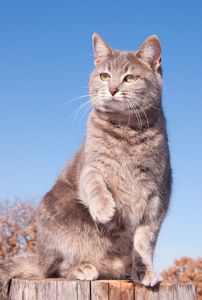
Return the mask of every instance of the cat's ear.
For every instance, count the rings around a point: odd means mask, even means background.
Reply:
[[[161,64],[161,47],[160,42],[157,36],[156,35],[152,35],[146,40],[136,54],[144,59],[149,62],[149,63],[154,70],[157,71]]]
[[[101,61],[101,60],[105,59],[113,53],[113,51],[101,37],[97,34],[93,34],[93,44],[95,59],[95,65]]]

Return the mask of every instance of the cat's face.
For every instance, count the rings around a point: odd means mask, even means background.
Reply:
[[[128,111],[142,114],[153,107],[157,107],[161,100],[162,79],[161,76],[160,57],[161,51],[160,44],[157,37],[153,36],[147,39],[138,52],[121,52],[116,50],[112,50],[96,33],[93,37],[95,56],[95,63],[96,67],[90,76],[89,88],[91,99],[95,107],[100,110],[106,112],[115,112],[117,111],[129,114]]]

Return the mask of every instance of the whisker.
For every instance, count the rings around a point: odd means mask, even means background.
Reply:
[[[91,97],[97,94],[86,94],[88,95],[83,95],[78,97],[74,99],[64,103],[58,106],[63,106],[70,103],[83,98],[87,97]]]
[[[93,105],[94,104],[90,103],[87,108],[84,109],[84,112],[81,118],[79,123],[80,123],[84,116],[93,106]]]
[[[82,104],[77,108],[76,108],[72,114],[71,113],[70,118],[76,113],[75,118],[74,116],[74,120],[75,120],[77,116],[81,109],[85,107],[85,106],[91,102],[91,100],[88,101]]]
[[[138,106],[140,108],[144,115],[147,123],[148,129],[150,126],[149,121],[147,116],[144,110],[138,103],[133,100],[135,99],[131,100],[135,102],[133,103]]]
[[[158,110],[161,110],[159,108],[149,103],[148,103],[142,99],[136,96],[133,98],[132,97],[131,93],[127,91],[124,91],[124,94],[130,98],[131,99],[132,99],[136,100],[137,98],[137,100],[142,102],[148,106],[149,106]]]
[[[59,106],[63,106],[67,104],[75,101],[82,98],[88,97],[91,95],[87,94],[89,95],[85,95],[81,96],[69,101],[59,105]]]
[[[142,122],[141,117],[137,109],[134,105],[132,101],[132,100],[129,99],[129,103],[130,103],[136,115],[138,122],[138,126],[139,124],[140,131],[142,131]]]
[[[128,107],[129,115],[127,126],[129,127],[130,121],[130,106],[127,100],[126,102]]]
[[[74,121],[75,121],[79,113],[87,109],[87,111],[90,103],[90,107],[92,107],[96,104],[97,100],[99,97],[97,97],[93,99],[85,102],[86,103],[81,104],[77,109],[73,110],[75,111],[71,114],[70,119],[75,113]]]
[[[148,106],[149,106],[157,110],[161,110],[159,108],[151,104],[146,102],[146,101],[143,100],[138,97],[135,96],[135,100],[136,98],[137,100],[142,102]]]

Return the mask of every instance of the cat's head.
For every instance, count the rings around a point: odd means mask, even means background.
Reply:
[[[128,111],[141,115],[146,114],[148,110],[160,106],[162,85],[161,54],[161,48],[159,40],[156,35],[150,36],[143,44],[137,52],[123,52],[115,50],[108,46],[104,40],[99,35],[95,34],[93,36],[93,42],[95,58],[95,68],[90,77],[89,88],[91,99],[95,107],[99,110],[105,112],[117,112],[128,113]]]

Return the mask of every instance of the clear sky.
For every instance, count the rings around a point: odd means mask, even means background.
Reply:
[[[119,0],[109,1],[69,1],[65,0],[57,1],[51,0],[47,1],[4,0],[0,2],[0,199],[12,199],[15,194],[22,197],[26,195],[40,198],[49,191],[62,168],[82,143],[85,137],[86,123],[89,112],[84,115],[82,111],[75,117],[74,111],[90,98],[81,98],[68,104],[63,104],[76,98],[88,94],[88,80],[90,72],[94,68],[92,42],[92,34],[95,32],[101,35],[112,48],[123,50],[137,50],[148,36],[156,34],[161,42],[164,86],[163,97],[163,105],[166,117],[173,172],[173,191],[169,213],[162,227],[155,253],[154,265],[158,273],[172,264],[175,258],[179,258],[184,255],[196,258],[202,255],[202,123],[201,115],[202,103],[202,1],[173,0],[169,1],[156,0],[152,1]]]

